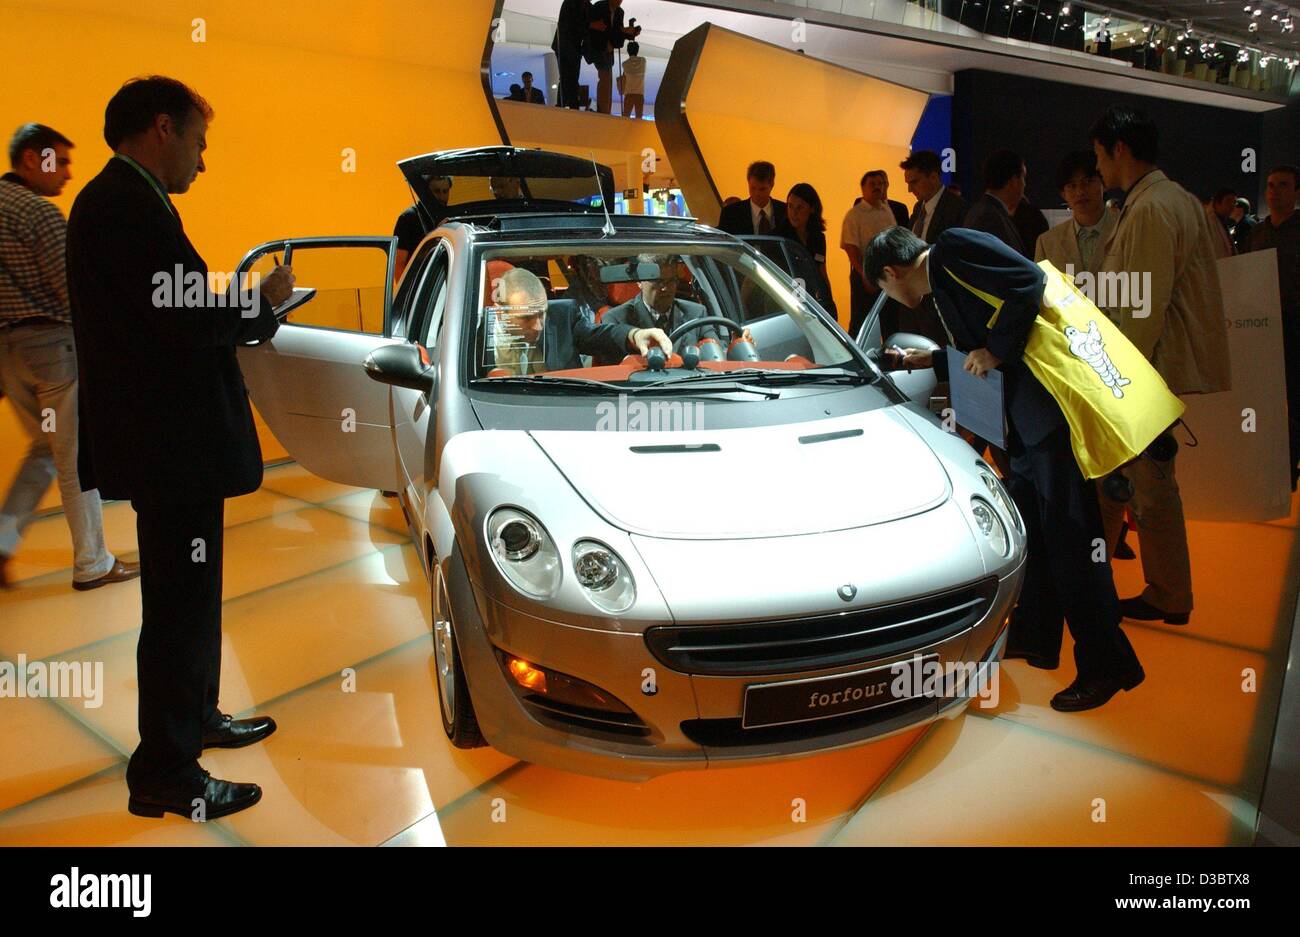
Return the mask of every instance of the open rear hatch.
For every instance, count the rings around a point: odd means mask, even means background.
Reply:
[[[436,152],[399,161],[398,165],[420,206],[426,230],[431,230],[445,219],[543,212],[602,212],[606,206],[613,211],[615,193],[612,169],[577,156],[506,146],[492,146]],[[445,204],[430,190],[430,180],[449,180],[450,188],[442,181],[439,187],[449,192]]]

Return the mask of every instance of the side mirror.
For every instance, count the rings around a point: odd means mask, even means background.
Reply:
[[[375,349],[366,357],[363,367],[370,378],[384,384],[430,393],[436,387],[436,366],[427,360],[427,353],[423,347],[415,344],[401,343],[385,345]]]
[[[937,386],[935,371],[930,367],[909,372],[904,370],[892,371],[889,375],[896,385],[909,399],[925,408],[929,408],[931,395]],[[932,340],[916,333],[894,333],[885,340],[885,347],[916,348],[939,354],[946,353]]]

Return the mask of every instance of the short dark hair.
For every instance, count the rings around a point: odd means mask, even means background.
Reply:
[[[627,44],[627,48],[629,56],[637,56],[639,53],[639,43],[635,41],[631,41]]]
[[[1070,152],[1061,161],[1058,166],[1056,176],[1056,184],[1058,191],[1063,190],[1076,174],[1081,172],[1088,178],[1100,175],[1097,166],[1095,152],[1080,149]]]
[[[892,226],[874,236],[864,252],[863,264],[865,277],[870,284],[877,284],[882,279],[887,266],[910,266],[928,247],[927,243],[903,226]]]
[[[912,153],[899,164],[903,170],[914,169],[927,175],[941,172],[942,163],[938,154],[930,150],[920,150]]]
[[[532,71],[526,71],[521,74],[521,78],[525,78],[530,79],[534,77]]]
[[[774,182],[775,176],[775,167],[771,162],[765,161],[754,161],[747,168],[746,179],[752,178],[763,182]]]
[[[9,147],[9,158],[11,167],[17,168],[21,159],[22,154],[28,150],[35,150],[38,154],[57,145],[73,147],[73,143],[62,134],[45,125],[37,123],[28,123],[19,127],[12,136]]]
[[[882,169],[875,169],[865,172],[860,180],[859,185],[860,187],[864,185],[868,179],[874,176],[879,176],[884,178],[887,183],[888,177],[886,171]]]
[[[178,132],[184,132],[192,111],[196,111],[206,120],[212,120],[213,110],[201,96],[178,80],[163,76],[155,75],[128,80],[112,97],[105,110],[104,139],[110,148],[116,150],[122,141],[145,131],[152,125],[157,115],[166,113],[176,125]]]
[[[1212,202],[1219,202],[1226,198],[1230,197],[1235,200],[1237,194],[1235,189],[1226,187],[1222,187],[1216,190],[1212,198]]]
[[[1090,130],[1090,140],[1100,144],[1108,155],[1113,155],[1117,142],[1125,143],[1136,159],[1148,163],[1156,163],[1159,157],[1157,126],[1146,113],[1126,105],[1113,105],[1099,117]]]
[[[1251,203],[1247,198],[1238,196],[1235,203],[1237,207],[1241,207],[1248,214],[1251,210]]]
[[[1300,168],[1293,164],[1280,164],[1271,168],[1266,175],[1265,180],[1270,175],[1277,173],[1287,173],[1291,175],[1294,184],[1300,185]]]
[[[983,171],[986,189],[993,190],[1000,189],[1014,178],[1019,176],[1025,167],[1024,159],[1016,152],[1006,149],[1001,149],[990,154],[984,162]]]

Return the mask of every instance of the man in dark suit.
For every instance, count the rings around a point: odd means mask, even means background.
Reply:
[[[522,267],[516,267],[503,274],[493,293],[504,301],[492,308],[485,338],[483,374],[496,369],[518,376],[583,367],[580,355],[589,355],[602,362],[618,363],[627,354],[646,354],[652,344],[658,344],[667,356],[672,346],[663,330],[653,327],[638,327],[624,322],[595,324],[587,319],[574,300],[548,301],[545,288],[534,273]]]
[[[658,280],[641,282],[639,295],[627,302],[607,311],[602,319],[602,324],[623,324],[644,328],[657,328],[670,335],[674,330],[690,320],[705,317],[706,311],[704,305],[676,298],[678,275],[674,258],[645,254],[639,261],[656,264],[661,274]],[[677,344],[678,351],[687,345],[710,341],[716,342],[721,353],[720,357],[725,358],[726,344],[715,325],[705,325],[683,335]]]
[[[1006,485],[1025,523],[1028,559],[1023,589],[1010,628],[1006,658],[1025,658],[1034,666],[1050,669],[1057,667],[1065,618],[1073,638],[1077,678],[1050,701],[1057,711],[1079,711],[1101,706],[1120,690],[1132,689],[1144,679],[1143,669],[1120,626],[1120,608],[1104,549],[1098,561],[1095,544],[1105,544],[1096,488],[1082,476],[1071,448],[1069,428],[1057,402],[1034,376],[1021,358],[1044,293],[1045,275],[1039,267],[988,234],[966,229],[949,229],[931,246],[897,226],[879,234],[867,249],[864,272],[892,297],[912,308],[930,293],[958,351],[965,352],[964,369],[980,377],[997,368],[1003,375],[1011,470]],[[908,349],[901,364],[908,367],[934,367],[941,381],[947,378],[947,356]]]
[[[551,47],[557,55],[560,79],[557,100],[558,106],[574,109],[579,108],[579,79],[584,45],[588,31],[594,19],[591,0],[563,0],[558,14],[557,31]]]
[[[966,213],[966,203],[956,194],[943,185],[941,172],[942,164],[939,155],[927,149],[912,153],[900,163],[908,190],[918,201],[906,226],[927,243],[934,243],[944,230],[961,225]]]
[[[999,150],[990,155],[984,164],[985,194],[972,205],[966,216],[964,227],[986,232],[997,238],[1022,255],[1031,258],[1033,245],[1026,250],[1013,216],[1023,198],[1026,180],[1026,169],[1022,158],[1011,150]]]
[[[770,196],[775,182],[775,167],[771,162],[757,161],[750,164],[747,170],[747,180],[750,199],[724,207],[720,215],[718,229],[736,235],[766,235],[778,233],[778,229],[784,229],[787,224],[785,203]]]
[[[80,373],[80,469],[82,488],[98,488],[105,498],[129,499],[136,513],[141,570],[142,624],[137,654],[140,740],[126,771],[131,813],[159,818],[167,811],[205,821],[250,807],[262,797],[258,785],[215,780],[197,762],[205,747],[240,747],[270,736],[276,724],[267,716],[235,721],[218,710],[221,645],[223,499],[255,491],[263,477],[261,452],[235,350],[237,344],[270,338],[279,326],[271,309],[292,295],[292,272],[280,266],[254,290],[217,294],[208,289],[207,266],[187,238],[170,195],[184,193],[204,167],[202,155],[211,108],[182,83],[157,76],[127,82],[106,108],[104,136],[115,155],[78,196],[70,213],[67,241],[68,282]]]

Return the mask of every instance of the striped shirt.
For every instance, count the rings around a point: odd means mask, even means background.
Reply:
[[[6,327],[24,319],[44,319],[71,323],[65,263],[66,220],[54,204],[26,187],[18,175],[11,173],[0,177],[0,327]]]

